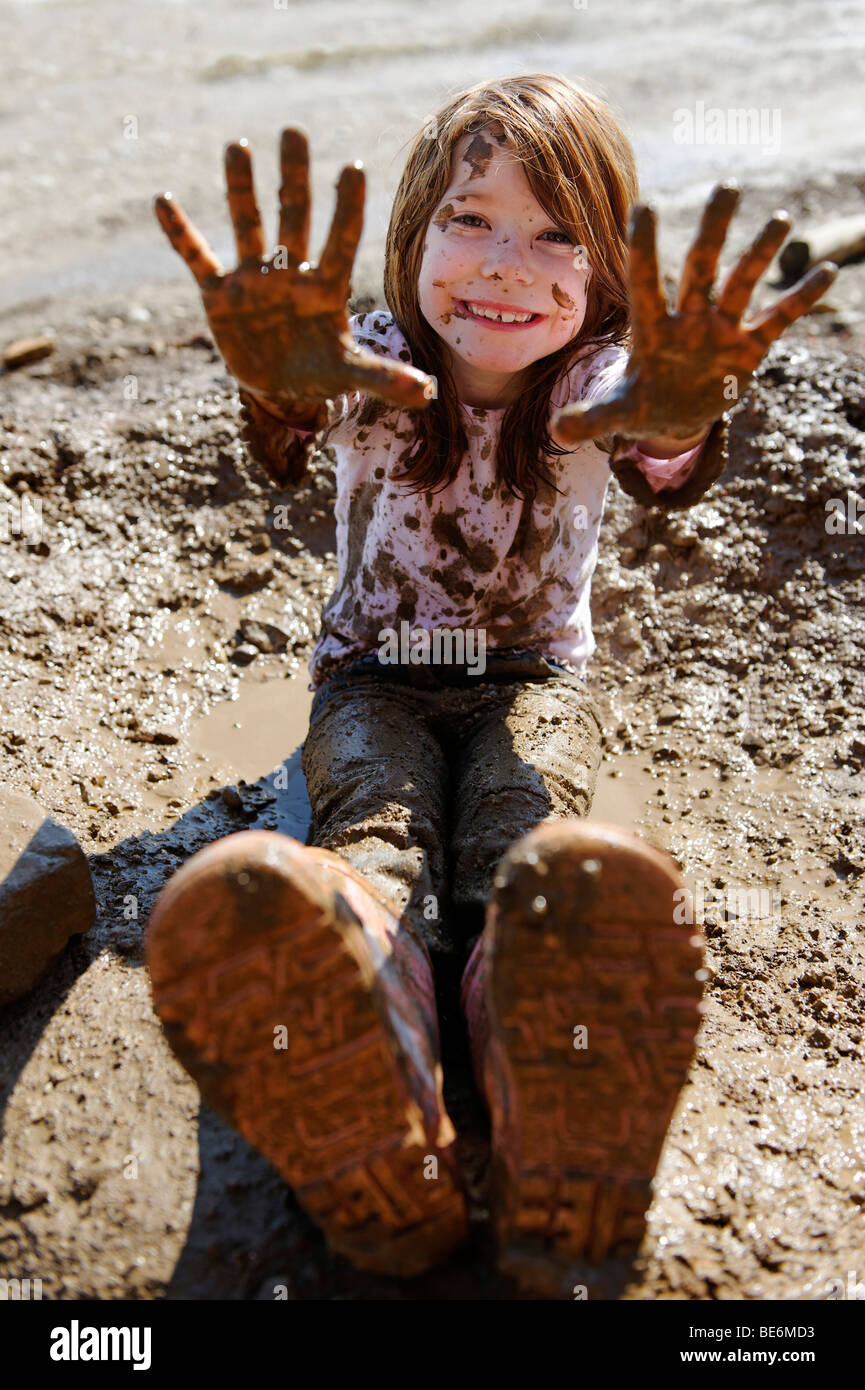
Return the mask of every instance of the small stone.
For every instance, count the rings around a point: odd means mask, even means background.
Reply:
[[[657,715],[657,721],[659,725],[668,725],[680,719],[681,717],[681,711],[678,706],[670,702],[661,705]]]
[[[270,654],[284,649],[288,641],[288,635],[277,626],[252,619],[245,619],[240,624],[239,631],[242,643],[251,645],[261,652]]]
[[[626,649],[632,649],[638,647],[641,641],[641,632],[638,624],[632,615],[626,614],[621,617],[616,627],[615,636],[618,643]]]
[[[35,337],[16,340],[7,346],[3,354],[3,366],[9,372],[42,360],[54,352],[55,345],[52,339],[46,336]]]
[[[235,648],[231,654],[231,659],[235,664],[244,665],[250,664],[260,654],[258,647],[248,643],[241,643]]]
[[[221,796],[224,803],[230,810],[242,812],[244,807],[243,800],[236,786],[231,785],[221,788]]]

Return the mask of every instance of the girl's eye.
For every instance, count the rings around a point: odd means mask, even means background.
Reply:
[[[565,244],[570,245],[574,244],[572,238],[566,233],[559,231],[548,231],[543,234],[543,237],[554,237],[562,239],[555,244]]]
[[[461,223],[466,219],[474,219],[475,223],[480,223],[486,226],[484,219],[477,214],[466,213],[464,214],[458,214],[451,218],[451,222]]]

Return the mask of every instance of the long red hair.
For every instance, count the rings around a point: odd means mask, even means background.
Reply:
[[[479,83],[447,100],[434,117],[412,141],[394,201],[386,241],[384,284],[386,302],[411,351],[413,363],[437,378],[438,395],[425,410],[414,411],[417,437],[404,456],[405,470],[399,475],[411,492],[433,492],[454,479],[467,447],[463,419],[441,339],[420,312],[417,286],[428,224],[450,183],[453,151],[462,137],[498,122],[523,168],[532,193],[550,218],[584,248],[591,271],[585,320],[577,336],[562,348],[526,369],[525,388],[503,415],[498,451],[498,475],[514,495],[534,497],[539,478],[548,478],[539,460],[565,453],[549,436],[550,394],[585,342],[624,343],[629,325],[626,228],[629,210],[640,194],[632,147],[606,102],[562,75],[533,74]]]

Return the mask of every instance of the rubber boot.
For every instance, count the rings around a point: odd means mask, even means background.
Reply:
[[[400,1276],[417,1275],[444,1258],[466,1232],[466,1204],[454,1152],[455,1131],[444,1106],[431,964],[423,943],[337,854],[272,831],[252,830],[229,835],[195,854],[168,880],[149,917],[145,952],[156,1007],[171,1046],[210,1104],[279,1169],[334,1250],[365,1270]]]
[[[460,988],[476,1079],[492,1118],[492,1208],[501,1270],[544,1297],[571,1297],[580,1260],[596,1265],[610,1256],[632,1254],[642,1239],[652,1183],[670,1119],[692,1062],[701,1010],[703,939],[693,926],[682,925],[685,882],[671,857],[617,826],[575,819],[541,824],[509,848],[500,862],[488,902],[484,930],[467,963]]]

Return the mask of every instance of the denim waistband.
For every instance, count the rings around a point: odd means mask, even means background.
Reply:
[[[341,668],[319,686],[313,698],[311,713],[313,718],[329,696],[348,686],[355,677],[374,674],[384,679],[425,689],[466,688],[491,680],[521,679],[542,680],[558,676],[584,680],[556,661],[530,649],[500,649],[487,654],[484,672],[472,675],[471,668],[456,664],[441,665],[390,663],[380,663],[377,652],[367,653]]]

